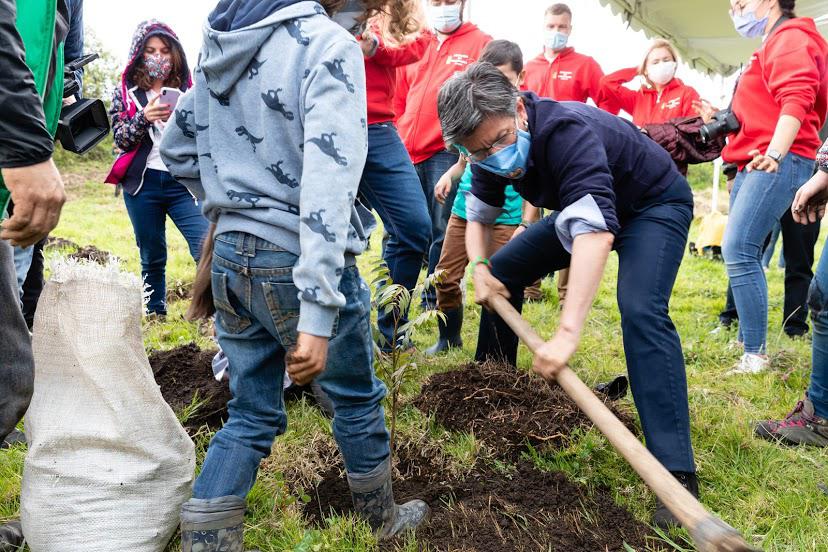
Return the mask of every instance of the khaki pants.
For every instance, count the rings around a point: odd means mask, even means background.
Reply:
[[[452,213],[446,229],[444,241],[436,272],[443,271],[441,281],[436,284],[438,309],[445,312],[462,306],[463,298],[461,284],[469,259],[466,252],[465,241],[466,221]],[[491,249],[488,253],[489,258],[510,240],[517,226],[507,225],[494,225],[492,231],[492,238]]]
[[[569,268],[558,271],[557,276],[557,285],[559,304],[563,304],[568,290]]]

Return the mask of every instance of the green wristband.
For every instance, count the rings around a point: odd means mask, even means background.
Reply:
[[[469,268],[469,272],[473,272],[478,264],[483,264],[491,268],[491,263],[489,259],[481,256],[479,256],[471,262]]]

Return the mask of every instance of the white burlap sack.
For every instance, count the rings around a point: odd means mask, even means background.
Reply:
[[[21,496],[21,514],[24,534],[32,552],[162,552],[176,529],[181,505],[190,497],[195,464],[194,445],[162,397],[145,354],[141,333],[142,285],[137,276],[121,273],[114,264],[107,267],[64,261],[57,263],[39,301],[34,330],[35,386],[33,399],[24,421],[30,449],[25,462]]]

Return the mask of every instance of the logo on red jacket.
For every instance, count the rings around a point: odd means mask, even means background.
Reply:
[[[464,54],[453,54],[447,57],[446,64],[451,65],[465,66],[469,65],[472,61],[471,56]]]
[[[681,104],[681,98],[675,98],[673,99],[668,101],[663,104],[661,108],[664,109],[674,109],[678,108]]]
[[[575,74],[571,71],[557,71],[553,76],[554,79],[567,81],[565,80],[572,80]]]

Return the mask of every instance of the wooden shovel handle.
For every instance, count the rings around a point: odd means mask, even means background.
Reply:
[[[565,367],[556,374],[556,382],[590,419],[682,524],[695,538],[700,550],[752,550],[743,540],[735,546],[718,544],[710,542],[700,543],[698,539],[717,540],[718,531],[711,531],[717,535],[704,536],[711,532],[710,528],[723,526],[732,529],[707,511],[692,494],[685,489],[669,472],[593,393],[570,368]],[[515,333],[534,353],[544,342],[514,308],[505,297],[499,295],[489,303],[493,309],[512,329]],[[737,532],[737,541],[742,539]]]

